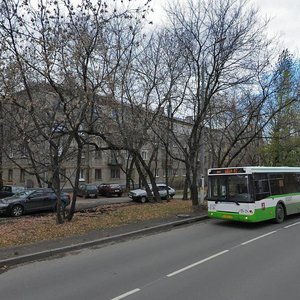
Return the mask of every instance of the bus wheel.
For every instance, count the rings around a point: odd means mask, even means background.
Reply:
[[[276,209],[275,214],[276,214],[275,218],[275,222],[278,223],[282,223],[284,221],[285,217],[285,211],[283,205],[280,203],[278,203],[276,207]]]

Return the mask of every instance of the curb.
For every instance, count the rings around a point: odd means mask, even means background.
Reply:
[[[128,237],[137,236],[141,234],[155,232],[164,229],[168,229],[179,226],[192,223],[198,222],[207,219],[207,215],[201,215],[203,216],[191,217],[187,217],[182,220],[167,223],[158,225],[151,227],[116,235],[86,242],[82,243],[75,244],[67,246],[34,253],[16,257],[8,258],[0,261],[0,269],[4,267],[5,268],[23,263],[24,263],[47,258],[60,254],[73,251],[91,247],[115,241],[119,241],[123,239]]]

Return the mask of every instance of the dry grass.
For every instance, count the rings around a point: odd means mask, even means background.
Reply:
[[[193,212],[191,201],[173,200],[172,201],[152,204],[125,204],[106,206],[102,206],[92,210],[76,213],[72,221],[59,225],[56,224],[55,214],[32,215],[16,218],[0,219],[0,248],[29,244],[44,240],[53,240],[83,234],[90,231],[107,229],[141,221],[161,218],[165,218],[182,213],[189,213]]]

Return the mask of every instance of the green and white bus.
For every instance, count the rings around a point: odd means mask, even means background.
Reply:
[[[245,222],[258,222],[273,219],[278,223],[283,222],[286,215],[294,214],[300,212],[300,167],[256,167],[246,166],[248,167],[224,168],[214,168],[208,170],[208,216],[212,218]]]

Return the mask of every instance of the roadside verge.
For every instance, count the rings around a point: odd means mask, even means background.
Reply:
[[[135,236],[139,236],[145,234],[149,234],[165,230],[171,229],[177,226],[180,226],[197,222],[207,219],[207,215],[208,214],[204,213],[197,216],[190,217],[188,216],[180,216],[180,220],[165,222],[158,224],[147,225],[143,224],[135,224],[136,229],[128,227],[127,231],[119,233],[115,233],[110,236],[107,236],[82,242],[69,243],[69,245],[65,245],[61,247],[55,247],[55,245],[50,246],[48,250],[38,251],[34,251],[30,253],[23,255],[17,255],[12,257],[8,257],[0,260],[0,272],[5,270],[9,267],[23,263],[44,259],[56,256],[65,253],[91,247],[98,246],[108,243],[121,241]]]

